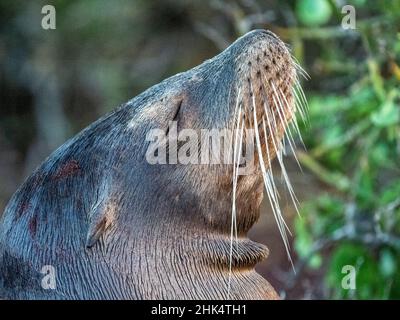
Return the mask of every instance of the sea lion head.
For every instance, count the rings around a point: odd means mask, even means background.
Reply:
[[[257,219],[259,214],[259,208],[263,195],[264,175],[268,176],[271,161],[283,147],[281,140],[285,134],[287,126],[295,117],[295,87],[298,68],[285,44],[273,32],[262,30],[255,30],[241,37],[220,54],[197,67],[168,79],[151,89],[141,101],[139,117],[143,126],[138,126],[138,116],[130,124],[131,128],[145,127],[146,139],[151,141],[142,155],[154,167],[148,171],[152,185],[162,188],[160,201],[165,201],[164,196],[171,202],[175,212],[186,212],[192,221],[201,219],[207,225],[224,233],[231,232],[232,202],[235,197],[235,223],[239,234],[245,234]],[[216,158],[212,148],[217,139],[220,143]]]

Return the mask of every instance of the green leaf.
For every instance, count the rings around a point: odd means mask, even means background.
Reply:
[[[399,122],[400,118],[400,112],[399,114],[400,108],[391,100],[385,102],[377,112],[375,112],[371,115],[371,119],[374,124],[380,127],[387,127],[395,124]]]
[[[387,249],[383,249],[381,253],[379,261],[379,268],[381,272],[384,277],[389,277],[393,275],[396,271],[397,266],[396,265],[396,261],[394,257],[391,252]]]
[[[301,22],[305,25],[310,26],[319,26],[327,23],[332,15],[332,11],[328,0],[301,0],[297,2],[296,8],[296,12],[297,16]]]
[[[308,265],[313,269],[319,269],[321,267],[322,263],[322,256],[318,254],[314,254],[310,259]]]

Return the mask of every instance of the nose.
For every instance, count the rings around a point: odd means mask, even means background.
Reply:
[[[263,29],[256,29],[246,34],[244,37],[255,38],[253,39],[267,38],[271,38],[275,40],[280,40],[277,35],[275,35],[272,31]]]
[[[279,38],[272,32],[268,30],[263,30],[267,35],[275,39],[275,40],[279,40]]]
[[[265,52],[265,50],[272,52],[278,51],[278,54],[281,55],[285,52],[284,44],[277,35],[270,31],[262,29],[256,29],[246,34],[237,40],[231,47],[236,56],[240,56],[245,59],[251,56],[256,55],[256,56],[261,52]]]

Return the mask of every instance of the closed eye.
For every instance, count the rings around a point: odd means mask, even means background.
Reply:
[[[180,100],[176,108],[173,119],[172,120],[172,121],[176,121],[177,123],[179,116],[179,112],[180,112],[183,101],[184,100]],[[164,135],[168,136],[169,131],[170,127],[169,124],[166,131],[166,134]],[[178,123],[177,124],[178,126]]]

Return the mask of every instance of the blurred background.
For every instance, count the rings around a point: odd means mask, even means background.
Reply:
[[[18,186],[53,150],[102,115],[167,77],[195,66],[221,51],[239,36],[255,28],[270,29],[289,45],[294,55],[312,78],[302,83],[309,102],[309,120],[301,129],[307,150],[298,147],[297,152],[303,171],[299,170],[292,156],[285,159],[289,174],[301,204],[299,217],[292,206],[289,195],[282,189],[281,203],[292,232],[292,252],[296,273],[291,268],[271,212],[265,202],[262,207],[262,217],[250,234],[251,238],[270,247],[270,257],[256,267],[285,299],[400,299],[400,1],[332,0],[267,1],[247,0],[226,1],[220,0],[185,1],[181,0],[127,1],[123,0],[39,1],[1,0],[0,5],[0,214]],[[46,30],[41,28],[41,9],[46,3],[56,7],[56,30]],[[342,28],[342,7],[347,4],[355,6],[356,29]],[[347,290],[342,287],[344,265],[354,266],[356,273],[356,290]],[[277,185],[282,182],[277,174]]]

